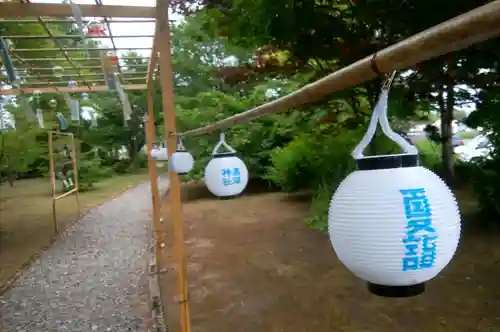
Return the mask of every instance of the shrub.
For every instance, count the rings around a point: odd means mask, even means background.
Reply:
[[[323,232],[328,232],[328,216],[329,204],[332,197],[333,192],[330,185],[322,184],[316,191],[311,203],[311,215],[306,221],[307,225],[311,228]]]
[[[267,178],[283,189],[289,191],[293,191],[301,189],[311,189],[315,191],[311,204],[311,215],[306,222],[312,228],[325,232],[327,228],[328,206],[333,193],[346,176],[355,169],[355,162],[351,156],[351,152],[361,139],[364,131],[353,130],[349,132],[329,136],[314,134],[304,134],[297,137],[285,148],[275,150],[271,157],[273,165],[268,168]],[[376,154],[398,153],[400,149],[394,143],[378,134],[375,139]]]
[[[500,175],[498,171],[500,168],[500,158],[497,157],[492,159],[477,159],[466,166],[462,166],[462,170],[465,174],[462,176],[466,176],[471,180],[474,191],[479,203],[481,217],[480,220],[484,227],[491,228],[500,229]]]
[[[434,171],[438,171],[441,167],[442,162],[441,153],[441,147],[437,144],[430,140],[424,140],[417,142],[416,146],[417,145],[419,152],[421,164],[423,166]]]
[[[101,179],[110,175],[110,170],[102,166],[99,158],[92,158],[94,159],[84,160],[80,161],[78,168],[79,191],[84,191],[92,189],[95,183]]]
[[[122,160],[118,160],[112,167],[114,172],[118,174],[125,174],[130,170],[131,166],[131,160],[129,159],[120,159]]]
[[[268,167],[265,178],[271,181],[286,191],[294,191],[302,189],[315,189],[322,183],[328,183],[337,182],[353,169],[355,165],[350,155],[352,148],[356,145],[359,140],[359,136],[358,132],[351,132],[340,135],[326,136],[315,134],[304,134],[297,137],[290,143],[286,147],[275,149],[271,155],[272,166]]]

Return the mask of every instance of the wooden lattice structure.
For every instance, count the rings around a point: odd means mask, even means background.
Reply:
[[[57,208],[56,210],[57,201],[71,195],[75,195],[77,206],[77,217],[80,217],[80,202],[79,197],[78,172],[75,138],[72,133],[68,133],[52,131],[49,131],[48,136],[49,158],[49,164],[50,180],[52,196],[52,211],[54,232],[55,234],[59,233],[59,230],[57,218]],[[70,179],[72,179],[73,184],[71,189],[57,196],[56,187],[56,157],[58,152],[54,151],[54,139],[59,137],[68,138],[70,142],[68,146],[68,157],[66,163],[71,165],[71,171]]]
[[[124,85],[127,90],[148,89],[147,145],[150,153],[154,141],[153,86],[155,69],[159,64],[159,75],[162,85],[163,112],[167,146],[169,155],[176,150],[177,137],[207,133],[248,122],[259,117],[287,110],[319,99],[337,91],[354,86],[394,70],[404,69],[426,60],[464,48],[488,39],[500,36],[500,0],[497,0],[420,33],[356,62],[298,90],[293,93],[237,115],[204,127],[191,130],[184,133],[177,133],[176,129],[170,48],[170,37],[168,21],[168,0],[157,0],[157,7],[106,6],[96,0],[96,5],[80,5],[81,11],[84,17],[122,18],[133,19],[144,18],[155,19],[156,27],[147,71],[144,77],[145,83],[136,82]],[[178,288],[176,302],[180,304],[180,325],[183,332],[191,330],[190,324],[186,272],[186,263],[181,211],[180,179],[175,173],[169,171],[169,214],[162,219],[161,215],[166,211],[160,211],[156,166],[149,152],[149,167],[153,205],[153,217],[155,229],[155,243],[156,263],[149,267],[150,276],[165,272],[157,266],[168,267],[165,240],[165,226],[161,220],[168,220],[174,228],[178,281]],[[105,91],[109,88],[100,80],[91,79],[86,73],[98,68],[78,68],[75,64],[78,60],[69,57],[67,52],[79,51],[62,47],[51,51],[60,52],[59,57],[47,60],[59,63],[65,61],[66,67],[74,69],[83,85],[75,88],[68,88],[46,78],[38,68],[27,68],[30,77],[37,76],[39,80],[15,90],[0,90],[0,94],[10,94],[31,93],[36,90],[43,92],[66,92]],[[48,18],[62,20],[72,16],[71,6],[63,4],[32,4],[26,1],[20,3],[0,2],[0,18],[7,18],[22,23],[19,17],[27,18],[26,23],[43,25],[47,23]],[[19,49],[12,53],[21,65],[25,59],[22,55],[34,51]],[[68,37],[52,36],[47,30],[47,35],[39,38],[49,38],[55,41]],[[163,306],[172,303],[172,299],[161,298]],[[17,36],[20,38],[33,38],[38,36]]]
[[[150,277],[150,307],[153,312],[158,312],[158,303],[162,304],[161,313],[165,312],[164,305],[172,303],[172,299],[160,299],[157,275],[162,271],[157,266],[168,266],[164,235],[166,226],[161,222],[166,219],[160,216],[161,197],[159,193],[155,162],[151,157],[151,149],[156,136],[154,123],[152,93],[157,64],[161,64],[159,72],[164,87],[163,104],[166,132],[175,132],[175,117],[173,105],[172,72],[170,65],[170,35],[167,14],[168,2],[163,0],[157,0],[157,7],[125,6],[108,6],[100,0],[95,0],[95,5],[78,4],[84,24],[97,19],[105,23],[109,35],[95,38],[106,38],[112,46],[106,50],[114,51],[118,57],[117,68],[125,90],[141,90],[149,88],[148,101],[148,119],[145,126],[148,150],[155,235],[152,253],[156,258],[148,261],[147,273]],[[25,48],[9,48],[9,53],[20,80],[20,85],[7,88],[6,76],[0,76],[2,83],[0,95],[27,95],[35,93],[68,93],[101,92],[110,90],[103,74],[100,53],[104,48],[70,47],[62,41],[69,40],[77,41],[81,39],[81,35],[58,35],[51,30],[51,24],[74,24],[78,21],[73,17],[71,4],[32,3],[28,0],[22,0],[18,2],[0,2],[0,24],[17,24],[40,25],[46,33],[38,35],[6,35],[0,36],[4,40],[50,40],[58,47],[29,49]],[[179,291],[178,299],[182,309],[180,319],[183,331],[189,331],[189,314],[187,308],[187,287],[184,274],[185,266],[183,248],[179,246],[178,257]],[[54,228],[57,233],[57,221],[55,217],[55,205],[58,200],[75,193],[78,200],[78,192],[76,158],[73,152],[72,159],[75,177],[75,188],[59,196],[55,193],[53,137],[60,135],[72,136],[68,133],[49,132],[52,197],[54,217]],[[148,56],[134,56],[148,61],[147,71],[139,72],[134,70],[131,78],[121,67],[124,59],[118,52],[125,50],[149,52]],[[155,35],[136,34],[132,35],[112,35],[111,24],[127,24],[129,23],[156,23]],[[149,38],[153,40],[151,47],[138,47],[122,48],[115,46],[118,38]],[[170,174],[170,196],[180,204],[179,182],[175,174]],[[175,151],[176,138],[170,134],[168,141],[169,151]],[[65,70],[63,75],[56,77],[51,70],[57,66]],[[176,224],[177,241],[183,242],[180,224]],[[36,55],[41,52],[54,54],[49,58]],[[74,81],[77,85],[72,87],[68,87],[68,80]],[[179,219],[180,213],[176,213],[169,220]],[[166,55],[158,59],[158,54]],[[134,65],[126,65],[129,69]]]

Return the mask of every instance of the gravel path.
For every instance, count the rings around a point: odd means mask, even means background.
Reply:
[[[38,260],[0,297],[0,331],[51,332],[133,331],[141,332],[146,330],[142,325],[147,306],[139,300],[139,286],[144,274],[146,253],[150,238],[149,228],[151,204],[151,196],[149,190],[149,183],[145,183],[102,205],[93,209],[78,222],[62,234],[55,244],[42,254]],[[160,179],[160,188],[166,188],[167,179]]]

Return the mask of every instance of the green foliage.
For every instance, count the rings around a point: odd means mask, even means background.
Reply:
[[[474,127],[482,126],[487,134],[492,146],[491,154],[486,158],[479,158],[472,163],[467,171],[480,205],[481,211],[488,226],[500,229],[500,144],[500,115],[498,111],[500,107],[500,87],[492,87],[482,92],[482,99],[477,111],[472,113],[465,122]]]
[[[434,171],[438,171],[441,166],[441,154],[439,145],[430,140],[421,140],[416,144],[419,150],[420,158],[421,165],[425,167]]]
[[[100,180],[109,176],[112,176],[112,172],[108,168],[102,167],[99,157],[87,160],[83,160],[79,162],[78,173],[79,189],[81,192],[93,189],[95,184]]]
[[[460,14],[484,2],[456,1],[446,0],[437,11],[434,3],[413,0],[398,2],[383,0],[331,2],[251,0],[226,1],[202,0],[206,6],[172,27],[172,46],[173,82],[178,132],[199,127],[250,109],[295,90],[316,79],[453,16]],[[361,85],[338,92],[316,103],[226,129],[226,140],[239,154],[248,166],[251,176],[268,179],[286,191],[309,190],[314,191],[309,222],[310,227],[325,231],[328,203],[335,188],[355,168],[350,153],[363,135],[380,87],[380,78]],[[454,110],[455,119],[462,119],[465,112],[456,110],[460,103],[476,102],[480,109],[466,120],[491,132],[493,146],[500,146],[500,128],[498,78],[497,44],[485,43],[480,47],[455,52],[424,63],[397,77],[390,94],[389,113],[393,129],[407,130],[411,121],[432,118],[431,110]],[[124,125],[122,108],[115,92],[109,91],[90,96],[82,105],[93,107],[98,118],[98,126],[91,126],[88,120],[70,124],[69,131],[74,133],[81,149],[79,168],[80,189],[89,190],[103,177],[130,172],[147,165],[147,161],[142,151],[145,143],[144,118],[147,107],[146,91],[127,91],[133,109],[132,120]],[[37,100],[31,100],[31,104],[44,110],[46,129],[41,130],[26,122],[18,108],[13,105],[9,110],[16,118],[17,131],[0,133],[0,173],[48,172],[46,130],[55,129],[55,112],[70,115],[61,94],[44,94]],[[495,150],[492,160],[473,165],[458,165],[457,173],[473,180],[484,211],[499,216],[498,201],[500,193],[497,162],[500,158]],[[196,158],[195,168],[186,178],[201,178],[220,133],[186,138],[184,144]],[[442,169],[441,141],[437,135],[431,135],[437,142],[423,141],[418,144],[423,165],[438,172]],[[129,78],[139,79],[147,69],[147,60],[132,52],[125,55],[122,69]],[[158,143],[165,135],[163,125],[161,87],[156,83],[153,97],[154,105],[153,113]],[[398,148],[378,133],[365,154],[384,154],[398,152]],[[0,32],[4,35],[40,33],[42,29],[20,24],[0,23]],[[15,40],[15,48],[58,48],[52,40]],[[53,24],[50,29],[58,35],[74,34],[73,24]],[[26,72],[34,76],[29,67],[48,68],[66,64],[51,61],[27,63]],[[55,58],[55,53],[40,51],[40,57]],[[480,91],[476,96],[461,85],[467,85]],[[51,99],[59,101],[55,110],[48,107]],[[60,41],[66,46],[76,47],[71,39]],[[83,57],[83,52],[71,52],[71,56]],[[82,74],[91,73],[91,69],[81,69]],[[174,6],[182,6],[182,1],[174,1]]]
[[[16,119],[16,129],[0,131],[0,178],[6,177],[10,179],[14,178],[21,173],[31,173],[36,176],[43,169],[43,164],[37,163],[47,158],[47,153],[48,149],[46,135],[43,135],[43,131],[39,129],[34,125],[26,121],[19,113],[18,108],[10,105],[6,108],[13,113]]]

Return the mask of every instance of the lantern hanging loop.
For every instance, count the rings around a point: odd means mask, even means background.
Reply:
[[[364,149],[368,146],[376,133],[377,125],[379,122],[384,134],[391,140],[401,147],[405,154],[412,155],[418,154],[417,148],[408,142],[401,136],[392,130],[389,123],[387,112],[389,92],[396,73],[392,72],[384,82],[377,102],[372,114],[368,128],[360,143],[354,149],[351,154],[354,159],[361,159],[365,157],[363,153]]]
[[[236,151],[230,146],[226,143],[225,139],[225,135],[222,131],[220,134],[220,139],[218,143],[216,145],[213,150],[212,155],[214,155],[218,154],[218,150],[223,146],[230,152],[228,153],[235,153]]]
[[[179,136],[177,138],[177,146],[176,150],[179,151],[184,151],[186,150],[183,144],[182,138],[183,137]]]

